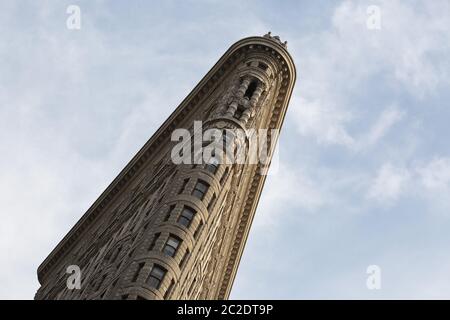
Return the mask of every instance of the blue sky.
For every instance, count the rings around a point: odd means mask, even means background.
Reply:
[[[245,37],[264,34],[270,30],[285,40],[297,66],[298,79],[280,139],[280,168],[268,177],[231,296],[236,299],[355,298],[367,299],[392,298],[450,298],[450,253],[450,146],[448,142],[450,111],[450,3],[444,0],[424,1],[136,1],[29,1],[7,0],[0,3],[0,213],[0,299],[32,298],[38,287],[35,269],[131,158],[233,42]],[[66,7],[72,4],[81,7],[81,30],[68,30]],[[381,267],[381,290],[368,290],[366,269],[370,264]],[[367,8],[377,4],[381,14],[381,30],[367,29]]]

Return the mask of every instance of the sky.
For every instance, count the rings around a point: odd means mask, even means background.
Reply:
[[[447,140],[450,135],[450,2],[444,0],[326,1],[225,1],[201,0],[127,1],[5,0],[0,2],[0,293],[0,299],[32,299],[39,285],[36,274],[37,267],[148,139],[232,44],[244,37],[263,35],[269,31],[286,41],[297,68],[297,81],[281,134],[279,167],[268,175],[231,295],[233,299],[450,299],[450,145]],[[67,7],[76,4],[82,12],[80,29],[67,29]],[[369,266],[377,266],[379,285],[375,288],[367,285]]]

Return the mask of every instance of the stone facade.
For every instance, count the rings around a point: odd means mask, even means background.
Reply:
[[[283,121],[296,78],[295,67],[284,43],[269,33],[263,37],[251,37],[240,40],[229,49],[137,154],[38,268],[38,278],[41,285],[34,299],[227,299],[229,295],[265,179],[263,164],[232,164],[222,163],[213,166],[204,164],[173,164],[171,153],[176,142],[171,141],[171,134],[175,128],[185,128],[194,134],[194,120],[202,121],[202,130],[210,129],[280,129]],[[69,265],[78,265],[81,270],[81,289],[71,289],[65,285],[69,275],[66,270]],[[249,139],[232,136],[228,144],[248,148]],[[272,148],[277,139],[268,136],[268,143]]]

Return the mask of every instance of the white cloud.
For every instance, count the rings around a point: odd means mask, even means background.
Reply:
[[[437,157],[427,163],[420,165],[416,165],[415,172],[418,178],[417,179],[420,183],[418,187],[418,193],[428,205],[429,211],[433,216],[437,216],[441,215],[447,217],[449,216],[450,208],[450,157]]]
[[[295,119],[298,123],[297,128],[300,134],[307,136],[310,135],[316,137],[317,141],[322,144],[335,144],[349,147],[354,144],[354,140],[345,129],[343,123],[349,120],[349,117],[343,113],[335,112],[334,108],[319,100],[308,100],[302,97],[295,96],[292,100],[291,104],[291,108],[295,110],[294,115]]]
[[[437,157],[424,163],[416,163],[408,167],[396,167],[389,163],[383,164],[380,168],[371,183],[366,197],[388,204],[392,203],[404,195],[412,196],[424,200],[431,212],[438,213],[443,211],[450,206],[450,158],[446,157]]]
[[[417,168],[417,171],[421,178],[423,184],[425,188],[437,191],[437,189],[446,190],[450,190],[450,158],[436,158],[431,161],[424,166]]]
[[[381,166],[381,167],[378,171],[376,176],[371,185],[367,195],[369,197],[385,203],[389,203],[394,200],[395,200],[401,195],[405,188],[406,184],[410,178],[410,174],[408,170],[404,168],[399,167],[395,167],[388,163]]]
[[[255,222],[256,227],[261,226],[274,226],[278,221],[282,221],[282,216],[287,214],[292,211],[286,210],[287,207],[298,209],[297,214],[313,212],[331,200],[325,198],[325,190],[322,190],[320,185],[310,177],[307,170],[300,168],[291,166],[281,162],[276,174],[271,174],[267,177],[267,181],[259,206],[257,217]],[[283,202],[283,206],[279,205]]]
[[[343,48],[351,48],[351,53],[346,50],[340,51],[350,53],[348,57],[341,56],[343,63],[359,67],[365,64],[365,68],[352,68],[359,73],[355,75],[357,79],[363,74],[360,70],[371,73],[378,72],[382,69],[389,74],[411,93],[421,96],[432,92],[440,85],[450,83],[450,71],[445,69],[449,62],[449,58],[446,54],[447,48],[442,44],[450,41],[450,35],[447,30],[450,23],[450,4],[446,1],[421,2],[416,8],[402,1],[385,0],[376,2],[381,11],[382,30],[367,30],[366,25],[367,15],[366,10],[368,5],[374,3],[346,1],[337,8],[333,17],[333,25]]]
[[[370,30],[365,26],[368,16],[366,10],[370,2],[344,1],[337,6],[332,16],[330,29],[309,36],[305,36],[290,42],[298,57],[297,63],[299,72],[298,97],[293,100],[292,107],[299,131],[303,136],[313,137],[320,143],[336,144],[355,149],[355,141],[362,133],[350,132],[349,127],[355,123],[361,121],[360,115],[364,106],[355,104],[352,100],[361,88],[368,90],[382,85],[385,91],[392,92],[399,91],[420,99],[435,93],[440,88],[444,88],[450,84],[450,59],[446,43],[450,43],[450,34],[447,29],[450,24],[450,4],[446,1],[436,1],[420,4],[420,9],[416,10],[408,3],[390,0],[377,2],[381,10],[382,30]],[[382,137],[388,128],[401,118],[402,112],[394,109],[384,114],[379,123],[369,134],[368,143],[375,142]],[[399,106],[407,112],[408,106]]]
[[[387,107],[381,114],[376,122],[372,127],[369,132],[367,139],[367,144],[373,144],[379,141],[383,137],[384,137],[391,128],[394,125],[402,119],[405,113],[399,110],[395,107]]]

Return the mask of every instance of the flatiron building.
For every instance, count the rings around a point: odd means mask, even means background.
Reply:
[[[233,44],[93,204],[38,268],[38,278],[41,285],[34,299],[117,299],[136,300],[159,299],[228,299],[255,213],[277,137],[270,133],[281,129],[296,78],[295,66],[284,42],[269,33],[264,36],[245,38]],[[243,161],[226,161],[227,157],[211,155],[214,161],[206,161],[192,150],[188,158],[183,150],[175,152],[180,145],[192,147],[192,140],[181,142],[173,138],[177,129],[194,136],[212,129],[223,134],[224,147],[234,152],[239,148]],[[239,135],[232,132],[255,132],[261,129],[267,129],[266,143],[269,161],[248,162],[252,141],[247,134]],[[182,155],[190,161],[176,162],[173,157]],[[72,287],[67,283],[77,278],[80,286]]]

